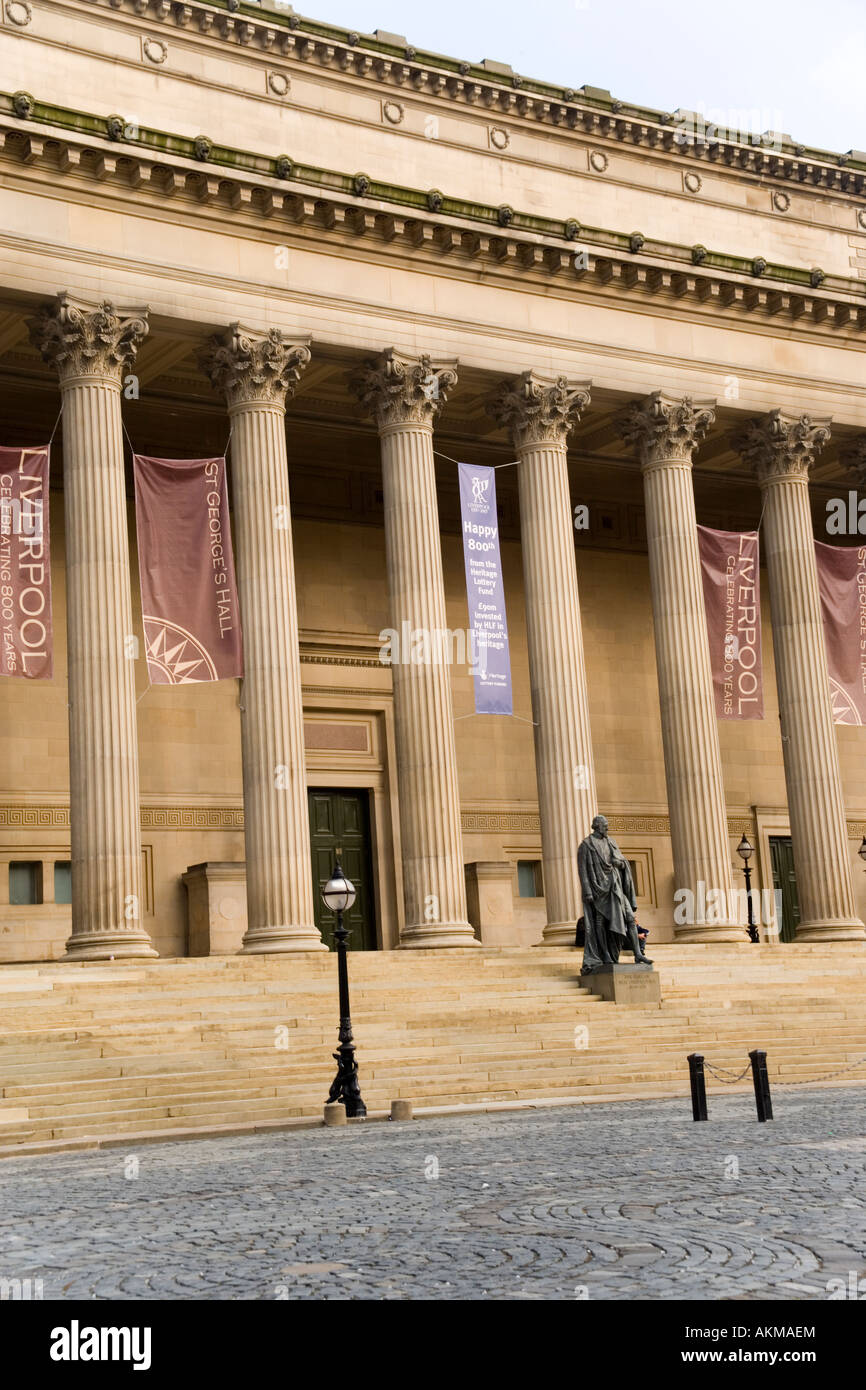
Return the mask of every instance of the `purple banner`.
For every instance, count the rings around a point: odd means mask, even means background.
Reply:
[[[139,566],[142,598],[142,617],[150,681],[153,685],[193,683],[235,678],[243,675],[241,633],[227,500],[225,459],[170,460],[134,455],[134,473]]]
[[[710,654],[717,718],[728,720],[763,719],[763,695],[759,541],[758,532],[730,532],[697,526]]]
[[[509,645],[500,552],[494,468],[460,463],[458,467],[467,594],[469,612],[476,713],[511,715],[513,711]]]
[[[832,546],[816,541],[815,546],[817,572],[834,723],[849,725],[866,725],[866,546]]]
[[[0,675],[37,679],[51,679],[53,674],[53,639],[49,523],[49,446],[33,448],[0,448]]]

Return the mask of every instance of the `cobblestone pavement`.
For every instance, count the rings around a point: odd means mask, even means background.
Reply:
[[[342,1299],[754,1298],[827,1299],[829,1280],[866,1276],[866,1088],[815,1091],[799,1088],[775,1093],[776,1121],[758,1125],[751,1096],[710,1096],[710,1122],[694,1124],[687,1098],[526,1111],[157,1145],[0,1162],[0,1278],[42,1278],[45,1298]]]

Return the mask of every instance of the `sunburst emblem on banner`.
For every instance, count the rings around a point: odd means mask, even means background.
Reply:
[[[159,683],[179,684],[218,680],[215,664],[206,650],[192,634],[177,624],[150,616],[144,616],[143,621],[148,664],[161,673],[164,679]]]
[[[834,678],[830,676],[830,694],[834,723],[846,725],[860,725],[862,721],[857,708],[852,698]]]

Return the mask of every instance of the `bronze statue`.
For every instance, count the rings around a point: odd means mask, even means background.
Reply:
[[[635,963],[650,966],[653,962],[645,956],[639,939],[635,916],[636,898],[630,867],[615,841],[609,837],[607,819],[600,815],[592,820],[592,833],[579,846],[578,859],[585,923],[585,943],[581,974],[589,974],[617,963],[622,946],[627,941],[634,954]]]

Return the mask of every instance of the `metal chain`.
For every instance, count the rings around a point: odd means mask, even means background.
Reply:
[[[866,1064],[866,1056],[865,1056],[852,1063],[828,1075],[817,1078],[800,1079],[795,1081],[782,1082],[774,1080],[773,1086],[794,1086],[807,1084],[812,1085],[825,1081],[831,1080],[846,1073],[856,1069]]]
[[[714,1078],[723,1084],[735,1084],[741,1080],[751,1070],[751,1062],[749,1062],[740,1074],[736,1076],[731,1075],[727,1076],[722,1076],[705,1058],[704,1065]],[[721,1068],[720,1071],[729,1071],[732,1069]]]
[[[857,1060],[822,1077],[801,1079],[785,1082],[773,1079],[772,1085],[776,1087],[784,1086],[813,1085],[832,1080],[866,1064],[866,1055]],[[722,1067],[717,1069],[704,1058],[704,1067],[717,1081],[723,1084],[736,1084],[744,1078],[751,1068],[751,1062],[747,1063],[742,1072],[735,1076],[732,1069]],[[727,1072],[728,1076],[723,1076],[719,1072]]]

